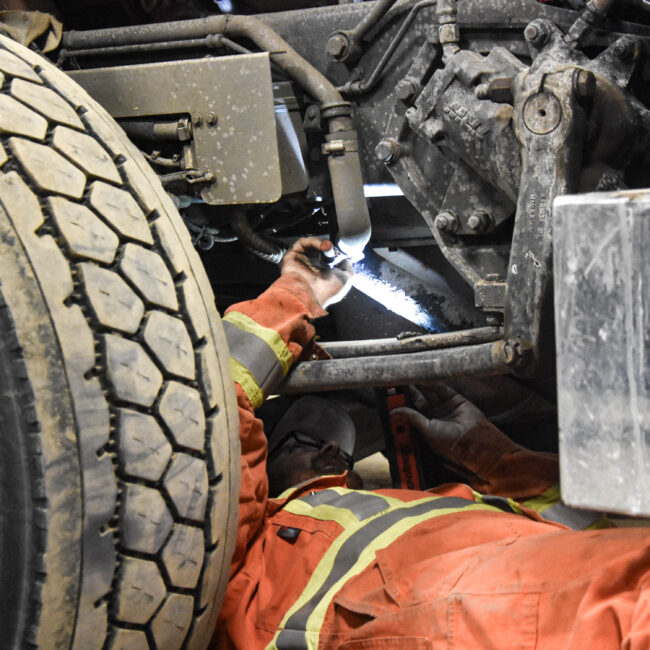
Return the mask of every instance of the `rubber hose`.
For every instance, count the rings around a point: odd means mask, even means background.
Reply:
[[[237,211],[234,221],[232,223],[232,229],[244,246],[254,254],[264,260],[278,264],[280,263],[286,251],[287,250],[273,243],[268,241],[253,231],[246,215],[243,211]]]

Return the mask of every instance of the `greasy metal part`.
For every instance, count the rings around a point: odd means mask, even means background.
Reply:
[[[172,121],[126,120],[121,120],[120,125],[129,136],[153,141],[160,140],[166,140],[187,141],[192,138],[192,127],[189,118],[182,118]]]
[[[577,46],[580,41],[586,33],[602,19],[608,11],[615,0],[589,0],[584,9],[569,30],[564,38],[565,42],[573,47]]]
[[[348,63],[352,63],[358,59],[362,53],[361,42],[366,33],[372,29],[397,0],[378,0],[374,4],[371,9],[361,20],[356,27],[350,30],[339,30],[330,35],[327,42],[327,52],[334,60]]]
[[[162,42],[146,44],[134,44],[110,47],[94,48],[88,48],[72,50],[64,48],[59,51],[58,56],[58,62],[61,63],[69,59],[77,57],[97,57],[120,56],[157,51],[165,51],[187,49],[193,49],[203,47],[211,48],[221,46],[211,37],[197,39],[189,39],[181,41]]]
[[[400,27],[397,33],[384,53],[368,78],[364,80],[350,80],[344,85],[337,88],[341,93],[351,96],[356,96],[364,94],[373,89],[377,84],[383,71],[397,48],[403,40],[411,25],[420,11],[425,8],[436,4],[438,0],[422,0],[414,5],[410,12]]]
[[[272,263],[279,264],[287,250],[274,243],[268,241],[253,231],[245,212],[242,210],[236,210],[232,226],[233,231],[241,243],[252,253],[264,260]]]
[[[522,174],[508,270],[505,318],[506,336],[517,336],[530,344],[533,356],[530,371],[537,371],[552,358],[552,328],[545,322],[550,316],[549,304],[552,286],[552,231],[551,208],[554,197],[576,190],[578,185],[584,129],[584,114],[577,109],[572,80],[577,69],[570,67],[560,70],[555,60],[541,61],[541,57],[535,60],[541,63],[522,73],[516,81],[514,129],[521,142]]]
[[[277,201],[282,193],[282,186],[275,124],[274,105],[268,53],[252,54],[71,71],[70,76],[81,85],[114,117],[140,120],[190,114],[192,122],[192,141],[187,143],[191,159],[186,158],[186,168],[213,174],[215,182],[199,187],[200,196],[206,203],[217,205],[268,203]],[[219,79],[218,89],[214,82]]]
[[[330,155],[328,159],[339,229],[340,247],[351,253],[360,252],[370,238],[370,219],[363,191],[363,183],[358,152],[356,146],[356,135],[349,114],[351,109],[328,79],[302,57],[268,25],[251,16],[227,16],[213,15],[202,19],[122,28],[118,30],[98,30],[82,33],[68,32],[64,39],[66,47],[87,47],[91,44],[99,46],[144,43],[202,37],[213,34],[249,38],[261,49],[270,53],[274,61],[309,94],[321,104],[321,113],[328,123],[330,142],[338,139],[350,144],[335,155]]]
[[[650,366],[647,359],[650,346],[650,266],[646,260],[650,244],[650,192],[645,190],[564,196],[556,199],[553,209],[554,236],[555,318],[558,334],[558,399],[560,434],[560,470],[563,502],[576,507],[635,515],[650,515]]]
[[[438,0],[437,5],[436,13],[439,25],[439,41],[443,49],[443,61],[447,61],[460,50],[459,44],[460,38],[460,34],[457,22],[457,17],[456,0]]]
[[[203,172],[196,170],[186,170],[175,172],[158,175],[163,186],[174,185],[182,182],[191,185],[208,185],[213,183],[215,179],[213,172]]]
[[[498,340],[504,335],[501,327],[483,327],[474,329],[439,334],[408,336],[401,338],[375,339],[353,341],[318,342],[333,358],[344,358],[407,353],[484,343]]]
[[[444,210],[437,215],[434,222],[436,229],[443,232],[454,233],[458,230],[459,225],[458,220],[454,212],[450,210]]]
[[[402,354],[327,360],[323,361],[301,362],[294,366],[277,391],[284,394],[346,389],[374,386],[390,386],[422,383],[459,376],[480,376],[509,373],[511,368],[506,359],[514,359],[511,347],[508,352],[504,340],[476,345]]]
[[[443,69],[437,70],[420,94],[413,107],[407,110],[405,115],[412,129],[445,150],[450,149],[478,174],[504,193],[512,202],[516,201],[520,172],[517,141],[511,129],[512,105],[477,98],[474,84],[484,76],[499,70],[515,75],[525,66],[502,48],[494,48],[487,57],[464,50],[457,53]]]

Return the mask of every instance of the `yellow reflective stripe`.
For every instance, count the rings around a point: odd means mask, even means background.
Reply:
[[[257,383],[251,372],[237,360],[232,357],[230,359],[230,369],[232,378],[234,382],[239,383],[250,401],[253,409],[257,409],[263,403],[264,397],[263,392]]]
[[[532,498],[523,502],[522,505],[535,511],[540,514],[561,501],[560,487],[557,483],[540,495]]]
[[[286,376],[292,364],[293,358],[289,349],[282,339],[278,332],[272,329],[261,326],[255,321],[241,312],[231,311],[222,319],[231,323],[243,331],[253,334],[264,341],[274,352],[278,360],[282,367],[283,373]]]
[[[346,574],[333,585],[314,610],[307,623],[307,634],[308,642],[316,650],[318,646],[320,631],[330,604],[340,589],[353,577],[360,574],[364,570],[373,562],[377,551],[386,548],[402,535],[413,527],[433,518],[462,511],[481,510],[495,511],[493,507],[482,504],[472,504],[461,508],[450,508],[435,510],[418,516],[405,518],[374,539],[360,554],[357,562]]]
[[[508,497],[497,497],[507,503],[514,512],[516,514],[520,514],[525,515],[521,508],[519,503],[513,499]],[[484,497],[491,496],[489,495],[484,495],[474,490],[472,490],[474,497],[476,502],[481,503],[485,503],[491,505],[485,501]]]
[[[343,528],[347,528],[351,526],[358,526],[359,522],[358,518],[347,508],[342,508],[334,505],[326,504],[319,505],[314,507],[303,501],[299,498],[288,502],[283,508],[283,510],[297,515],[307,516],[322,521],[333,521],[340,524]],[[342,496],[353,491],[356,494],[366,494],[374,497],[379,496],[387,502],[387,509],[403,508],[406,502],[382,494],[380,495],[374,492],[363,490],[352,490],[342,487],[336,486],[327,488],[327,491],[336,493]],[[442,497],[429,496],[413,501],[407,503],[409,504],[418,504],[437,499]],[[375,517],[380,515],[383,513],[378,513]]]
[[[428,502],[434,502],[448,497],[427,497],[406,503],[394,498],[381,495],[386,501],[391,503],[391,507],[360,522],[352,513],[343,508],[325,504],[314,507],[297,499],[286,504],[284,509],[295,514],[303,515],[317,519],[335,521],[345,527],[322,558],[312,575],[309,582],[293,606],[286,612],[273,639],[267,646],[267,650],[279,650],[276,641],[293,615],[307,605],[326,582],[331,573],[338,554],[344,544],[354,535],[376,520],[385,516],[387,512],[405,511],[405,516],[366,544],[352,567],[337,581],[328,590],[318,603],[307,620],[305,636],[308,648],[317,649],[321,626],[328,608],[335,595],[347,581],[367,568],[374,559],[376,551],[385,548],[410,529],[422,522],[435,517],[467,510],[499,511],[491,505],[470,503],[462,506],[434,509],[418,515],[408,515],[408,510],[418,507]],[[351,491],[345,488],[327,488],[342,495]],[[376,496],[374,492],[354,491]]]

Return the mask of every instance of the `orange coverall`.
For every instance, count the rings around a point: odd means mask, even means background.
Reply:
[[[650,530],[644,527],[578,531],[545,520],[536,512],[523,507],[518,515],[479,502],[481,497],[467,485],[448,484],[431,491],[383,490],[372,493],[344,490],[345,475],[316,478],[277,499],[269,499],[265,467],[267,438],[245,391],[238,385],[242,474],[238,535],[226,597],[213,638],[213,647],[252,650],[259,648],[421,649],[438,648],[481,649],[650,649]],[[527,451],[487,424],[465,435],[458,452],[477,477],[471,486],[481,493],[513,497],[520,501],[540,494],[558,480],[555,456]],[[228,311],[243,314],[260,325],[278,332],[294,361],[307,350],[313,354],[313,318],[323,314],[304,280],[285,275],[257,299],[236,305]],[[392,532],[381,522],[412,507],[421,514],[404,520]],[[346,558],[344,552],[356,538],[362,541]],[[341,506],[350,504],[351,513]]]

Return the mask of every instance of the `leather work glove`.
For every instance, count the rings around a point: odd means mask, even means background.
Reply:
[[[394,409],[390,414],[404,419],[416,430],[427,443],[431,450],[460,467],[466,467],[465,459],[458,456],[454,449],[456,445],[465,434],[480,427],[494,428],[483,413],[463,396],[442,382],[437,382],[427,386],[409,387],[415,408],[401,407]]]
[[[282,275],[294,273],[302,277],[310,286],[317,301],[324,308],[341,300],[347,293],[351,286],[351,280],[354,273],[350,260],[344,260],[334,268],[330,268],[325,264],[318,264],[317,259],[324,256],[319,251],[327,252],[333,250],[333,244],[329,241],[320,239],[316,237],[305,237],[296,241],[283,257],[280,266]]]

